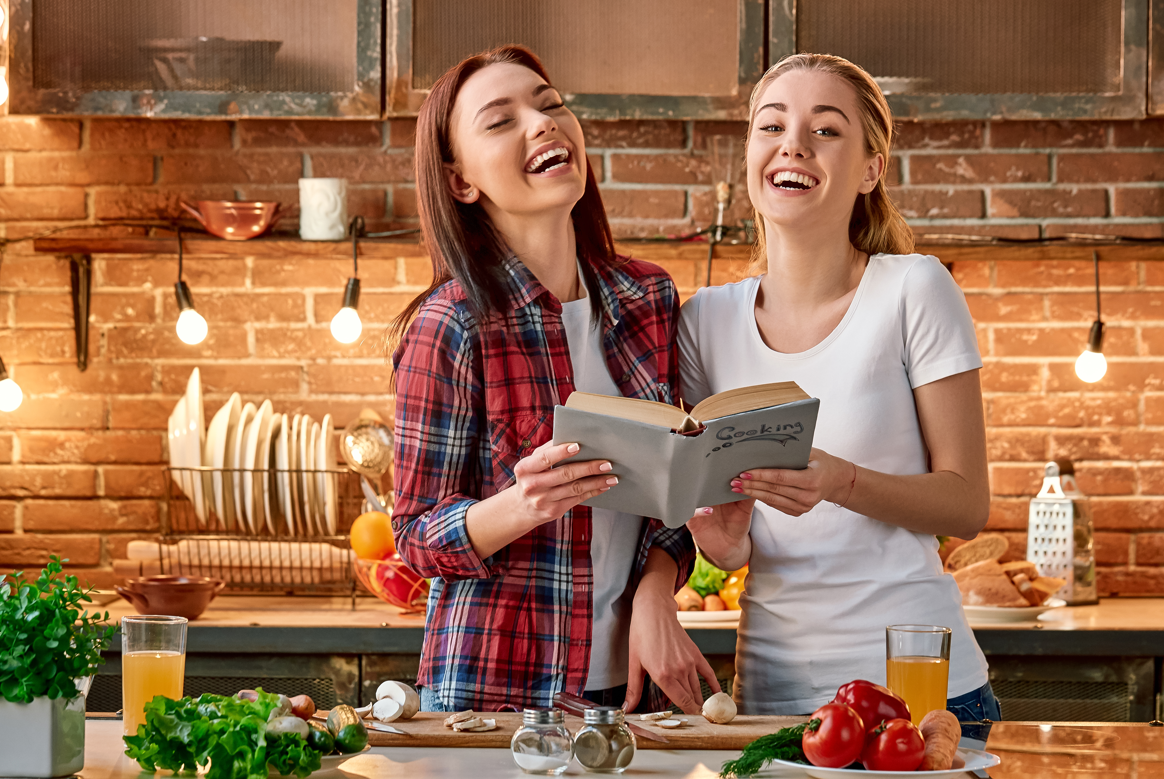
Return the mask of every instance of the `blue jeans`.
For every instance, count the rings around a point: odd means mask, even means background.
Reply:
[[[1002,720],[1000,705],[988,682],[979,689],[947,701],[947,710],[954,714],[960,722],[975,722],[986,720],[997,722]]]
[[[445,705],[431,689],[426,687],[418,687],[421,703],[420,711],[431,712],[450,712],[454,710]]]

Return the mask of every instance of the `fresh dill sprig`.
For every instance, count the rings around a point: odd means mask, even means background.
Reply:
[[[803,723],[798,725],[781,729],[775,733],[763,736],[745,746],[740,757],[735,760],[724,762],[719,775],[722,779],[742,779],[753,776],[764,768],[767,764],[776,759],[808,764],[802,749],[802,738],[808,723]]]

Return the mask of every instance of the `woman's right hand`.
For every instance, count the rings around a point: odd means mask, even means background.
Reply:
[[[700,550],[708,560],[725,570],[737,570],[747,563],[751,554],[750,527],[755,499],[748,499],[713,507],[699,508],[686,524]]]
[[[578,453],[581,447],[576,443],[556,444],[551,442],[541,446],[517,463],[514,469],[515,483],[510,488],[514,493],[519,514],[535,527],[557,519],[582,502],[605,492],[618,483],[617,477],[610,475],[613,465],[607,460],[594,460],[568,463],[554,467]]]

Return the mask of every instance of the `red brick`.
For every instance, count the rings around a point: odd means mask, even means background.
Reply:
[[[416,191],[414,187],[396,186],[391,188],[392,206],[392,211],[394,217],[401,218],[413,218],[418,217],[416,197]]]
[[[1164,156],[1156,152],[1107,152],[1103,153],[1067,153],[1058,155],[1056,180],[1061,183],[1115,183],[1145,181],[1164,181]]]
[[[26,394],[67,394],[71,393],[90,394],[139,394],[152,392],[153,368],[148,363],[126,364],[93,363],[83,374],[73,365],[21,365],[13,372]]]
[[[90,154],[57,154],[17,155],[14,159],[14,183],[18,185],[66,185],[85,186],[97,184],[148,184],[153,182],[154,170],[153,156],[141,155]]]
[[[1133,466],[1115,466],[1088,464],[1081,464],[1076,470],[1077,480],[1081,491],[1086,495],[1129,495],[1135,493],[1136,483],[1136,474]]]
[[[67,532],[99,529],[103,532],[153,531],[159,530],[158,502],[150,500],[130,500],[122,501],[100,500],[72,501],[42,500],[28,500],[23,503],[23,524],[25,532]]]
[[[1108,292],[1101,295],[1102,316],[1105,322],[1146,321],[1164,321],[1164,296],[1157,292]],[[1050,316],[1052,321],[1069,322],[1085,322],[1089,323],[1096,318],[1094,291],[1090,292],[1052,294],[1048,296]]]
[[[204,392],[225,392],[298,394],[301,370],[299,365],[280,365],[245,363],[239,364],[222,364],[212,363],[199,365],[202,384]],[[169,393],[181,393],[185,387],[194,366],[165,364],[161,367],[162,391]]]
[[[351,259],[312,259],[297,257],[285,259],[253,259],[253,284],[255,288],[288,287],[301,289],[312,288],[336,289],[342,292],[348,278],[352,276],[353,266]],[[362,289],[381,287],[392,287],[396,285],[397,264],[395,258],[385,259],[371,259],[361,258],[359,262],[359,275]]]
[[[991,427],[987,429],[986,443],[988,460],[992,462],[1001,461],[1019,461],[1026,462],[1045,459],[1048,448],[1047,433],[1038,431],[1014,430]]]
[[[1103,122],[1073,121],[1002,121],[990,123],[990,147],[995,148],[1096,148],[1105,146],[1107,124]]]
[[[693,127],[692,148],[697,151],[709,151],[708,139],[713,136],[731,136],[737,139],[737,148],[741,161],[743,157],[743,145],[748,129],[748,123],[744,121],[695,121]]]
[[[255,356],[259,358],[285,358],[299,360],[309,354],[311,358],[358,357],[375,357],[380,356],[382,332],[370,332],[366,327],[361,338],[355,344],[341,344],[333,338],[327,325],[304,328],[297,327],[255,328]]]
[[[1116,187],[1113,202],[1113,215],[1131,217],[1157,217],[1164,216],[1164,188],[1156,187],[1145,188],[1141,187],[1132,188],[1122,187]]]
[[[0,118],[0,151],[60,151],[77,150],[80,146],[80,122],[73,120],[46,119],[38,117],[5,116]]]
[[[10,433],[0,433],[0,464],[6,464],[11,462],[13,453],[13,447],[15,436]]]
[[[1164,120],[1157,118],[1151,118],[1143,120],[1113,122],[1113,142],[1115,146],[1120,147],[1164,148]]]
[[[16,330],[0,330],[0,353],[10,367],[22,362],[75,362],[75,337],[71,328],[67,329],[62,328],[51,330],[20,329]],[[96,350],[96,346],[91,339],[90,346],[90,357]]]
[[[1094,290],[1095,270],[1092,261],[1056,259],[1045,261],[1017,261],[997,263],[996,284],[1002,289],[1061,287],[1078,287]],[[1101,260],[1099,268],[1101,287],[1113,287],[1134,286],[1138,285],[1138,270],[1135,262],[1105,261]],[[1110,293],[1104,292],[1104,299]]]
[[[1141,534],[1135,536],[1136,560],[1136,565],[1157,565],[1164,564],[1164,534],[1159,533]]]
[[[163,155],[161,180],[167,184],[185,183],[202,184],[225,183],[241,184],[252,183],[296,183],[302,175],[302,156],[294,152],[242,152],[234,154],[179,153]]]
[[[231,123],[224,121],[162,120],[142,119],[109,119],[95,118],[90,120],[89,135],[89,149],[96,150],[168,151],[180,149],[201,150],[229,149],[231,145]]]
[[[994,397],[989,400],[990,411],[987,424],[993,426],[1035,426],[1066,427],[1135,426],[1138,422],[1138,404],[1136,398],[1128,396],[1103,397],[1007,395]]]
[[[980,218],[984,216],[983,192],[976,190],[949,189],[945,190],[906,188],[893,188],[889,190],[893,201],[907,218]]]
[[[1086,328],[1078,326],[1052,326],[1048,327],[993,327],[993,355],[1001,357],[1077,357],[1087,345],[1088,332]],[[1137,340],[1133,328],[1108,327],[1105,331],[1104,352],[1108,359],[1114,355],[1127,356],[1136,354]]]
[[[27,463],[60,464],[81,463],[157,463],[163,461],[162,436],[157,433],[134,432],[90,431],[49,432],[43,431],[27,431],[20,434],[22,462]]]
[[[8,188],[0,190],[0,219],[7,221],[53,220],[83,219],[86,215],[86,202],[84,189],[54,189]]]
[[[414,162],[412,153],[354,152],[321,152],[311,154],[313,176],[344,178],[351,184],[364,183],[392,183],[411,182],[415,180]]]
[[[991,500],[989,518],[985,529],[989,531],[1014,530],[1026,531],[1028,526],[1029,512],[1029,501],[1024,499],[996,499]]]
[[[703,156],[695,156],[684,153],[637,154],[622,154],[616,153],[610,155],[613,181],[658,184],[713,184],[710,158]]]
[[[173,286],[177,281],[177,257],[153,257],[146,259],[138,258],[102,257],[96,260],[95,277],[96,287],[162,287],[168,296],[173,294]],[[188,261],[184,263],[183,278],[195,293],[199,288],[212,287],[245,287],[247,275],[246,260],[240,259],[216,258],[212,261]]]
[[[607,181],[603,154],[587,153],[587,162],[588,168],[593,174],[596,182],[603,183]]]
[[[1107,597],[1125,595],[1164,595],[1164,568],[1144,568],[1138,567],[1134,569],[1114,568],[1097,568],[1097,589],[1100,596]]]
[[[1138,466],[1140,482],[1140,493],[1146,495],[1164,495],[1164,466],[1156,465],[1147,465],[1142,463]]]
[[[3,426],[12,429],[83,429],[100,428],[104,426],[105,410],[105,402],[103,398],[51,397],[30,397],[27,393],[19,409],[4,415]]]
[[[125,466],[105,465],[102,469],[104,488],[103,495],[108,497],[151,498],[165,497],[168,477],[163,467],[147,465],[129,465]]]
[[[42,566],[48,563],[50,555],[57,555],[68,560],[75,565],[94,565],[100,563],[101,537],[96,535],[39,535],[26,534],[0,537],[0,564],[15,566]]]
[[[1006,361],[986,360],[980,374],[983,392],[1038,392],[1042,385],[1042,365],[1033,363],[1017,363]]]
[[[883,177],[886,186],[900,186],[903,182],[901,157],[898,155],[891,155],[886,171]]]
[[[680,189],[667,190],[655,189],[622,189],[606,188],[602,190],[602,198],[608,217],[612,219],[642,218],[647,219],[680,219],[684,217],[686,209],[686,193]]]
[[[359,308],[361,319],[365,326],[362,338],[376,340],[382,335],[382,328],[367,329],[369,324],[387,325],[399,315],[413,298],[413,293],[384,293],[370,292],[361,294]],[[318,324],[330,324],[331,319],[342,305],[342,294],[338,292],[314,294],[314,303],[315,319]]]
[[[923,225],[916,224],[910,226],[919,245],[928,245],[935,242],[946,242],[945,236],[984,236],[1016,240],[1029,240],[1041,238],[1040,226],[1036,224],[985,224],[957,224]]]
[[[967,121],[961,122],[929,122],[902,121],[897,124],[894,144],[894,149],[962,149],[981,148],[983,144],[983,133],[984,123]]]
[[[951,272],[956,282],[962,290],[970,289],[989,288],[991,284],[991,262],[987,261],[965,260],[959,260],[952,263]],[[972,297],[967,296],[968,303]]]
[[[240,145],[244,147],[267,148],[341,147],[378,147],[382,144],[381,123],[372,121],[324,121],[252,120],[239,120],[238,131]]]
[[[226,326],[209,318],[207,312],[202,309],[200,296],[196,294],[195,299],[199,311],[208,317],[209,332],[205,340],[198,345],[189,345],[182,342],[177,336],[173,322],[163,326],[131,326],[111,327],[106,330],[106,348],[105,357],[111,359],[152,359],[162,356],[169,358],[186,359],[201,357],[218,359],[229,358],[244,358],[249,356],[246,331],[238,327]]]
[[[95,495],[95,470],[91,467],[41,467],[10,465],[0,467],[0,496],[9,497],[90,497]]]
[[[697,225],[710,225],[716,221],[718,213],[718,205],[715,199],[714,189],[708,188],[701,191],[697,190],[692,192],[691,199],[691,215]],[[741,224],[742,220],[754,218],[754,212],[747,191],[746,185],[741,184],[736,187],[724,213],[723,223],[728,226]],[[671,218],[683,218],[681,213]],[[729,240],[733,237],[730,233],[726,235]],[[734,237],[742,237],[741,233]]]
[[[243,324],[259,322],[306,322],[306,314],[304,294],[296,292],[264,293],[253,292],[237,293],[208,291],[194,294],[194,303],[200,314],[206,318],[211,332],[217,327],[233,324]],[[167,296],[164,300],[164,322],[176,323],[178,313],[175,299]]]
[[[1044,182],[1049,180],[1049,162],[1047,154],[982,154],[940,155],[915,154],[910,156],[909,169],[909,184],[955,184]]]
[[[114,396],[110,400],[110,429],[167,430],[169,416],[177,402],[177,397],[141,399],[133,398],[122,398]]]
[[[1160,426],[1164,425],[1164,396],[1146,394],[1144,397],[1144,424],[1152,426]]]
[[[1118,530],[1164,529],[1164,502],[1156,499],[1105,497],[1097,497],[1090,500],[1094,524],[1097,529]]]
[[[1107,215],[1106,191],[1102,189],[1033,188],[1029,189],[992,189],[991,194],[990,216],[997,218],[1032,218],[1095,217]]]
[[[1043,466],[1030,464],[1006,463],[992,463],[990,467],[990,487],[992,496],[1030,496],[1036,494],[1042,482]]]
[[[94,323],[149,322],[154,318],[154,298],[152,294],[135,294],[122,292],[115,295],[93,294],[90,301],[90,321]],[[72,324],[73,314],[71,294],[49,293],[16,296],[15,314],[17,323],[22,326],[30,324]]]
[[[1164,238],[1164,223],[1125,223],[1121,222],[1103,223],[1092,222],[1090,223],[1055,223],[1043,225],[1043,235],[1047,238],[1063,238],[1074,239],[1078,236],[1114,236],[1157,239]]]
[[[1093,537],[1095,557],[1098,564],[1107,565],[1127,565],[1130,559],[1131,535],[1126,533],[1096,532]]]
[[[642,148],[646,149],[683,148],[686,143],[686,134],[685,123],[678,121],[648,120],[622,120],[616,121],[582,120],[581,124],[587,148]],[[742,140],[743,134],[742,130],[739,136]]]
[[[416,287],[427,287],[433,280],[433,267],[430,259],[426,257],[411,257],[404,260],[405,276],[401,283]]]
[[[13,533],[15,530],[17,508],[19,504],[13,501],[2,501],[0,504],[0,533]]]
[[[192,202],[199,200],[234,200],[234,187],[227,185],[147,189],[99,189],[94,192],[94,213],[96,218],[102,220],[131,219],[155,219],[168,221],[181,218],[189,220],[189,215],[178,205],[181,200]]]
[[[1077,462],[1081,460],[1119,460],[1130,461],[1164,459],[1164,437],[1153,431],[1129,430],[1111,430],[1085,431],[1057,430],[1052,434],[1051,458],[1067,457]]]
[[[1150,287],[1164,286],[1164,262],[1150,261],[1143,263],[1145,284]]]
[[[396,148],[412,148],[415,146],[416,118],[393,118],[388,121],[389,131],[389,146]]]
[[[308,387],[311,394],[389,394],[393,392],[392,367],[381,361],[376,363],[366,364],[315,364],[308,366]]]
[[[1044,321],[1043,296],[1035,294],[999,294],[967,294],[966,300],[975,323],[1000,322],[1035,322]],[[957,275],[958,267],[964,263],[955,263],[955,272]]]
[[[695,288],[705,279],[706,267],[703,260],[697,261],[689,259],[652,259],[647,261],[665,270],[680,288],[689,289]]]
[[[1005,531],[1000,533],[1006,538],[1009,543],[1007,550],[999,559],[1002,563],[1026,559],[1027,533],[1025,530],[1022,532]]]

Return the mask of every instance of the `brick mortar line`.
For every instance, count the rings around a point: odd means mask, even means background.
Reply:
[[[1011,154],[1033,155],[1038,154],[1058,154],[1062,153],[1070,155],[1083,154],[1105,155],[1127,153],[1154,153],[1164,152],[1164,147],[1145,147],[1141,146],[1127,147],[1104,147],[996,147],[966,148],[962,147],[946,149],[933,148],[899,149],[892,149],[891,154],[904,156],[917,154],[921,156]]]

